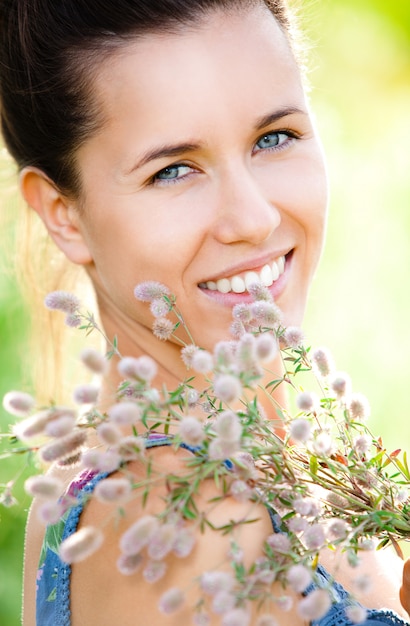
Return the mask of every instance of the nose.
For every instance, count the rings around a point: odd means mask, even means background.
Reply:
[[[215,223],[214,234],[217,240],[222,243],[227,244],[238,242],[247,242],[255,245],[263,243],[270,237],[281,222],[281,215],[273,200],[269,198],[265,186],[246,168],[242,168],[240,172],[227,176],[220,180],[220,185],[217,218]]]

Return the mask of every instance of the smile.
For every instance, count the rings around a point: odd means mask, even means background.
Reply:
[[[217,291],[224,294],[229,293],[245,293],[251,284],[258,283],[269,288],[284,272],[285,266],[285,257],[281,256],[269,264],[264,265],[259,272],[254,271],[250,271],[239,274],[229,278],[222,278],[216,281],[209,281],[199,284],[200,288],[212,291]]]

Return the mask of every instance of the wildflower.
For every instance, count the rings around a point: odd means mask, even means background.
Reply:
[[[403,488],[402,489],[398,489],[396,493],[394,498],[396,503],[400,503],[399,504],[403,503],[407,501],[409,497],[409,493],[407,489]]]
[[[138,554],[132,555],[127,555],[121,554],[117,561],[117,567],[121,574],[129,576],[137,572],[140,568],[143,560],[142,556]]]
[[[307,419],[303,418],[298,418],[291,421],[289,431],[290,436],[293,440],[304,443],[310,439],[312,430],[312,425]]]
[[[13,426],[13,432],[15,436],[23,441],[42,434],[44,433],[46,426],[49,420],[49,412],[46,410],[35,414],[21,421]]]
[[[253,490],[245,481],[241,480],[236,480],[231,483],[230,489],[230,495],[236,500],[240,502],[245,502],[251,498],[253,494]]]
[[[231,324],[229,329],[230,333],[234,339],[239,339],[246,333],[246,329],[243,323],[239,320],[234,320]]]
[[[162,298],[157,298],[152,300],[150,306],[150,310],[153,316],[157,318],[166,317],[170,310],[170,305]]]
[[[242,391],[242,387],[240,382],[238,378],[232,375],[228,374],[221,374],[216,377],[213,385],[214,389],[215,396],[223,402],[230,403],[236,400],[240,397]]]
[[[232,455],[238,452],[239,448],[239,442],[234,440],[233,441],[225,440],[219,438],[215,438],[210,444],[208,450],[208,455],[210,460],[218,460],[222,461],[229,458]]]
[[[220,614],[226,613],[235,607],[236,601],[235,595],[231,593],[224,590],[222,590],[213,595],[212,605],[212,609],[215,613]]]
[[[320,514],[320,509],[319,505],[315,499],[308,497],[303,498],[298,498],[294,500],[293,505],[295,512],[304,517],[316,517]]]
[[[272,328],[276,327],[280,324],[282,315],[280,310],[277,305],[272,302],[262,300],[258,300],[251,304],[251,312],[254,318],[260,325],[265,326]]]
[[[131,401],[123,401],[112,406],[108,411],[108,415],[110,419],[116,424],[120,425],[135,424],[140,421],[141,417],[141,409],[135,402]]]
[[[81,306],[80,300],[73,294],[69,292],[63,291],[54,291],[47,294],[44,300],[45,307],[51,310],[58,310],[68,314],[72,314],[76,312]]]
[[[295,592],[299,593],[303,593],[308,586],[311,582],[312,578],[312,573],[308,568],[301,564],[297,564],[290,567],[287,573],[287,580],[290,585]]]
[[[192,366],[192,361],[195,354],[200,350],[196,345],[192,344],[188,344],[188,345],[181,349],[181,356],[182,360],[188,369]]]
[[[181,607],[184,602],[185,598],[183,592],[179,589],[174,587],[170,589],[161,596],[159,603],[159,608],[162,613],[167,614],[171,614],[177,611]]]
[[[338,399],[341,399],[349,395],[351,391],[351,380],[347,373],[342,372],[338,372],[332,375],[330,382],[330,387],[335,394]]]
[[[303,534],[302,539],[305,544],[309,550],[318,550],[324,546],[325,542],[325,533],[323,527],[319,523],[311,525],[307,528]]]
[[[156,318],[153,324],[153,334],[159,339],[165,341],[169,339],[172,335],[174,331],[175,327],[173,323],[167,318],[161,317],[163,318]]]
[[[361,456],[363,456],[367,454],[367,453],[370,449],[372,444],[372,440],[370,436],[365,434],[356,437],[353,443],[354,448],[357,453]]]
[[[96,385],[91,383],[77,386],[74,390],[73,395],[74,402],[77,404],[92,404],[97,401],[100,388]]]
[[[190,530],[185,528],[179,528],[173,545],[173,552],[177,557],[182,558],[189,556],[195,546],[196,540],[194,533]]]
[[[152,584],[157,582],[159,580],[165,575],[167,567],[166,562],[157,560],[156,561],[152,560],[148,562],[143,571],[143,576],[146,581],[147,582]]]
[[[72,314],[68,314],[65,318],[65,323],[68,327],[72,328],[76,328],[80,326],[82,322],[82,319],[80,315],[76,313],[70,313]]]
[[[144,455],[145,449],[145,440],[141,437],[131,436],[127,436],[120,440],[116,447],[116,452],[121,456],[123,461],[127,461],[136,460]]]
[[[296,403],[299,409],[306,412],[316,412],[320,405],[319,399],[315,393],[309,392],[302,392],[297,395]]]
[[[278,345],[276,340],[271,333],[266,332],[257,336],[255,350],[257,359],[262,362],[268,362],[273,360],[276,356],[278,352]]]
[[[120,429],[114,424],[107,422],[103,422],[97,427],[96,431],[99,438],[102,442],[108,445],[114,445],[118,443],[122,437],[122,433]]]
[[[255,462],[251,454],[243,451],[240,451],[234,455],[231,460],[233,461],[234,465],[233,470],[235,474],[243,480],[254,479],[256,478],[257,474]]]
[[[76,421],[74,414],[64,414],[58,417],[47,422],[44,431],[47,436],[57,438],[62,437],[69,434],[73,429],[75,425]]]
[[[205,437],[204,429],[202,423],[196,418],[192,416],[185,416],[181,421],[179,427],[179,434],[183,442],[189,445],[194,446],[199,446],[203,441]]]
[[[250,322],[253,316],[252,314],[250,305],[243,303],[239,303],[234,306],[232,310],[232,315],[235,320],[239,321],[244,324],[246,324]]]
[[[30,411],[34,408],[35,404],[35,399],[29,394],[24,392],[16,391],[11,391],[6,393],[3,399],[3,407],[7,412],[11,414],[19,417],[23,417],[27,416]]]
[[[328,592],[324,589],[315,589],[298,603],[298,613],[306,621],[318,620],[326,614],[330,608],[331,604],[331,599]]]
[[[234,363],[236,348],[236,342],[232,341],[221,341],[216,344],[214,351],[214,357],[216,365],[218,369],[226,369],[233,365]]]
[[[325,377],[329,375],[332,371],[334,369],[333,360],[331,355],[327,348],[318,348],[313,351],[311,356],[312,364],[315,369],[320,376]]]
[[[368,401],[366,397],[361,394],[357,393],[352,395],[348,404],[348,409],[350,416],[353,420],[357,420],[364,421],[369,417],[370,413],[370,406]]]
[[[205,350],[197,350],[194,354],[192,358],[191,366],[197,373],[205,374],[211,371],[213,367],[213,358],[211,354]]]
[[[300,533],[305,531],[308,525],[308,521],[304,518],[303,517],[295,516],[290,519],[287,523],[290,531],[296,534]]]
[[[117,469],[121,463],[121,459],[120,455],[112,450],[110,450],[103,452],[93,449],[85,451],[82,455],[81,460],[82,466],[85,468],[102,472],[111,472]]]
[[[235,582],[234,578],[232,574],[228,572],[218,571],[209,571],[203,573],[200,579],[200,585],[202,590],[207,594],[213,596],[218,592],[223,590],[229,592],[234,588]]]
[[[329,433],[323,431],[318,433],[313,442],[313,448],[316,454],[323,457],[330,455],[332,451],[333,447],[333,442],[331,437]]]
[[[225,613],[222,619],[221,626],[248,626],[250,623],[250,616],[248,612],[244,609],[240,608],[235,608]]]
[[[92,372],[96,374],[103,374],[107,369],[108,363],[106,357],[94,348],[88,347],[81,351],[80,355],[80,359],[85,366]]]
[[[134,290],[134,295],[137,300],[144,302],[152,302],[157,299],[163,298],[165,296],[169,296],[170,292],[168,288],[164,285],[156,281],[146,281],[137,285]]]
[[[173,548],[176,538],[177,531],[175,525],[168,523],[164,523],[150,537],[148,548],[148,554],[151,559],[156,560],[162,560]]]
[[[2,494],[0,496],[0,504],[5,507],[7,508],[11,508],[11,507],[16,505],[17,501],[14,497],[11,490],[11,486],[7,486],[4,490]]]
[[[63,482],[56,477],[49,475],[39,475],[30,477],[25,481],[24,486],[25,490],[29,495],[43,499],[50,500],[55,500],[63,493]]]
[[[255,336],[249,333],[245,333],[240,339],[237,343],[237,348],[235,358],[237,366],[240,372],[247,372],[255,368],[256,364],[256,341]]]
[[[121,478],[108,478],[100,481],[96,486],[94,492],[95,497],[101,502],[106,503],[122,503],[128,499],[132,490],[131,482],[126,478],[119,477]]]
[[[275,552],[282,553],[286,553],[290,551],[291,547],[291,542],[290,538],[286,535],[281,533],[276,533],[270,535],[266,540],[267,545]]]
[[[305,338],[303,331],[299,327],[291,326],[286,328],[281,338],[284,345],[284,347],[288,347],[296,349],[302,346]]]
[[[224,411],[219,413],[217,417],[214,425],[214,429],[217,434],[219,438],[225,441],[239,441],[241,437],[242,433],[242,425],[238,416],[235,412],[231,411]]]
[[[53,501],[47,500],[40,505],[37,509],[36,512],[38,520],[44,525],[52,525],[57,523],[60,521],[65,509],[64,505],[60,502]]]
[[[358,604],[353,604],[346,607],[345,612],[348,619],[354,624],[360,624],[366,621],[367,617],[367,610],[362,606]]]
[[[60,558],[67,563],[75,563],[83,560],[92,554],[101,547],[104,539],[104,536],[101,530],[94,527],[89,526],[82,528],[71,535],[61,543],[59,550]]]
[[[147,545],[152,536],[156,531],[159,524],[157,518],[151,515],[146,515],[140,518],[125,531],[120,539],[120,548],[123,553],[127,555],[137,554]]]
[[[271,302],[272,298],[270,293],[268,289],[259,282],[256,282],[251,284],[246,288],[255,301],[262,301]]]
[[[186,388],[184,392],[183,393],[183,397],[189,407],[193,407],[196,406],[199,400],[199,394],[195,389],[191,388]]]
[[[331,520],[328,526],[328,532],[331,537],[337,540],[345,538],[347,535],[349,530],[349,526],[345,520],[339,518],[335,518]]]
[[[39,454],[42,461],[49,463],[63,459],[73,455],[80,450],[80,449],[85,443],[87,438],[87,434],[84,430],[74,429],[71,433],[52,442],[43,446],[40,450]]]
[[[266,615],[262,615],[257,619],[256,626],[279,626],[279,625],[276,619],[271,616],[272,615],[264,614]]]
[[[331,491],[326,492],[326,499],[329,504],[342,510],[346,508],[349,504],[348,500],[339,494]]]
[[[149,382],[157,375],[157,364],[151,357],[144,355],[138,358],[132,357],[123,357],[118,364],[118,370],[121,375],[131,380],[135,379],[144,382]]]

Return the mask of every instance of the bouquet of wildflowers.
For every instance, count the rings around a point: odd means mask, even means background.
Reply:
[[[180,351],[191,377],[172,390],[152,386],[158,367],[149,356],[137,358],[121,355],[115,339],[110,345],[110,350],[105,356],[90,348],[83,351],[80,359],[95,374],[102,374],[114,353],[118,358],[118,368],[123,380],[117,391],[117,401],[104,413],[97,408],[98,386],[86,383],[73,390],[74,406],[51,406],[38,409],[32,396],[21,392],[9,392],[3,402],[7,410],[20,419],[12,428],[10,451],[35,453],[43,464],[56,463],[108,474],[98,484],[92,496],[120,509],[133,498],[139,498],[144,507],[153,485],[163,480],[168,492],[160,514],[146,514],[133,521],[119,539],[120,553],[117,566],[124,575],[140,576],[153,584],[165,574],[169,554],[184,558],[191,554],[201,530],[207,529],[230,536],[230,550],[215,568],[198,576],[198,601],[193,614],[194,624],[207,625],[211,611],[220,614],[223,626],[249,624],[248,604],[254,600],[264,607],[273,601],[286,610],[292,600],[286,590],[303,593],[315,579],[321,549],[343,549],[354,568],[362,551],[392,543],[399,552],[398,540],[410,536],[409,470],[405,454],[387,452],[366,426],[370,408],[364,396],[353,392],[348,375],[336,371],[328,350],[307,348],[300,328],[283,328],[281,314],[265,287],[255,284],[249,289],[255,301],[233,307],[232,339],[217,343],[212,354],[190,341]],[[148,282],[136,286],[135,296],[149,305],[154,317],[153,332],[161,341],[174,337],[177,328],[186,326],[170,290],[158,283]],[[63,486],[55,476],[38,474],[26,480],[25,491],[43,501],[38,512],[44,524],[56,524],[71,506],[78,504],[77,498],[63,493]],[[244,564],[243,549],[236,537],[235,526],[254,521],[254,502],[266,506],[276,529],[265,541],[263,555],[249,566]],[[147,440],[160,434],[168,437],[171,446],[188,448],[193,454],[185,456],[181,473],[160,474],[155,467],[155,455],[146,454]],[[104,532],[98,527],[83,527],[59,545],[61,560],[71,563],[86,558],[104,543]],[[46,306],[65,312],[67,324],[90,331],[99,328],[92,314],[83,310],[77,298],[62,291],[47,295]],[[319,619],[331,607],[332,591],[323,586],[300,598],[298,609],[303,619]],[[217,528],[208,514],[228,497],[250,505],[248,517]],[[268,419],[256,398],[266,378],[266,365],[280,354],[284,372],[263,385],[264,393],[271,398],[273,419]],[[160,598],[159,609],[166,614],[178,609],[184,601],[184,589],[171,588]],[[196,503],[205,480],[213,480],[220,495],[203,511]],[[278,406],[272,394],[281,384],[288,390],[289,407]],[[353,601],[346,609],[352,622],[364,621],[363,609]],[[136,482],[126,466],[135,459],[144,467],[144,477]],[[3,487],[1,498],[4,506],[13,503],[12,480]],[[207,383],[201,393],[193,387],[193,378],[197,372]],[[259,617],[258,626],[272,626],[275,622],[267,612]],[[99,442],[91,448],[86,445],[91,429]],[[281,437],[274,430],[280,421]]]

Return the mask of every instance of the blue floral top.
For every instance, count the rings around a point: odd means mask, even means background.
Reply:
[[[97,483],[108,475],[87,470],[81,473],[70,485],[66,495],[77,498],[79,504],[67,510],[58,523],[47,527],[41,552],[37,577],[36,620],[36,626],[71,626],[70,599],[70,585],[71,567],[59,559],[58,552],[61,542],[76,531],[87,494],[92,493]],[[335,600],[327,614],[319,620],[313,620],[309,626],[355,626],[347,617],[345,611],[346,607],[351,604],[351,599],[347,591],[339,583],[332,581]],[[388,610],[378,610],[368,609],[366,622],[362,622],[360,626],[410,626],[410,623],[405,621],[392,611]],[[319,565],[317,571],[319,581],[311,584],[306,591],[306,595],[321,586],[328,586],[331,578],[325,569]],[[170,445],[170,439],[161,435],[154,435],[147,440],[146,444],[147,448]],[[278,516],[269,509],[273,527],[275,532],[280,532]],[[189,446],[183,446],[193,451]]]

